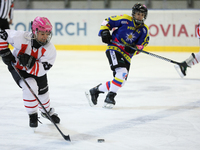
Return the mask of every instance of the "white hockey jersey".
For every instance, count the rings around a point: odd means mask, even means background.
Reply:
[[[14,47],[13,51],[12,52],[16,59],[16,63],[15,64],[16,68],[21,69],[19,70],[24,70],[28,73],[39,77],[45,75],[54,63],[56,58],[56,50],[53,44],[51,43],[50,42],[43,46],[42,46],[38,49],[32,48],[31,43],[31,39],[32,33],[30,32],[24,31],[8,30],[4,30],[8,33],[8,37],[6,41]],[[19,61],[17,57],[19,53],[25,53],[32,56],[36,58],[36,61],[34,65],[31,69],[27,69],[27,68],[20,65],[19,66]]]

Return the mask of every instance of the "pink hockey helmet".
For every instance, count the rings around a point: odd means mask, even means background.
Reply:
[[[51,32],[52,30],[52,26],[49,20],[45,17],[36,17],[33,22],[32,27],[32,31],[35,35],[35,31],[36,31]]]
[[[46,32],[50,32],[50,35],[47,40],[46,43],[39,43],[43,45],[49,42],[52,36],[52,26],[49,20],[47,19],[49,18],[43,17],[38,17],[40,16],[36,17],[32,23],[32,31],[35,36],[35,37],[37,41],[37,35],[38,31]],[[39,40],[38,42],[40,42]]]

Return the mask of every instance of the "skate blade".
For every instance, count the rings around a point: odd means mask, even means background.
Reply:
[[[90,106],[93,107],[94,105],[91,99],[90,92],[88,91],[85,92],[86,97],[88,100]]]
[[[174,66],[176,70],[182,79],[184,76],[184,74],[182,73],[179,65],[174,65]]]
[[[33,133],[36,133],[36,128],[38,127],[31,127],[31,128],[33,131]]]
[[[103,108],[110,109],[112,109],[114,106],[114,104],[111,104],[104,102],[104,104]]]

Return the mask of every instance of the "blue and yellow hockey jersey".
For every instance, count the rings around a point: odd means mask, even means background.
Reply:
[[[148,31],[149,29],[147,25],[143,24],[136,26],[136,25],[133,18],[130,16],[125,14],[123,15],[112,16],[110,17],[105,19],[100,28],[99,34],[97,35],[101,36],[101,31],[107,29],[110,31],[110,30],[114,31],[112,33],[112,40],[118,42],[129,45],[135,43],[139,49],[143,49],[144,47],[148,45],[149,41],[149,36]],[[107,50],[114,50],[122,54],[126,59],[129,63],[134,54],[131,55],[124,50],[124,46],[122,46],[114,44],[108,44]]]

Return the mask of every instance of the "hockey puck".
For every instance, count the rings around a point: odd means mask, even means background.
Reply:
[[[100,139],[96,140],[100,143],[102,143],[106,141],[103,139]]]

